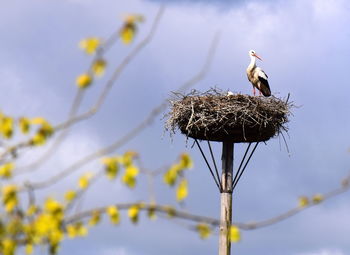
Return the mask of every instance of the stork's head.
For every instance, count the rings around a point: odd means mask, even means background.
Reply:
[[[262,60],[256,53],[254,50],[250,50],[249,52],[249,56],[259,58],[257,59]]]

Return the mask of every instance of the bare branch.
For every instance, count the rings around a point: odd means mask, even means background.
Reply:
[[[168,104],[168,100],[164,100],[159,106],[155,107],[143,121],[124,136],[108,146],[104,148],[90,154],[80,159],[59,173],[42,182],[32,183],[32,185],[35,189],[39,189],[47,187],[56,183],[68,176],[77,170],[91,161],[108,154],[111,153],[125,144],[135,137],[155,120],[155,118],[165,110]],[[189,88],[204,78],[209,69],[212,62],[213,58],[219,39],[218,33],[214,38],[212,42],[206,58],[206,60],[202,68],[196,75],[179,87],[178,92],[181,92]]]
[[[139,205],[141,210],[154,210],[157,212],[169,215],[173,217],[196,222],[204,222],[215,227],[220,226],[220,220],[210,217],[192,214],[187,212],[178,210],[170,206],[164,205],[156,205],[151,203],[149,204],[136,202],[134,203],[130,203],[114,204],[121,210],[125,210],[129,208],[134,205]],[[318,205],[318,203],[313,203],[309,205],[304,207],[296,207],[287,211],[286,212],[272,218],[258,222],[246,223],[234,222],[233,224],[239,228],[243,230],[251,230],[264,227],[269,226],[282,221],[289,218],[306,209]],[[70,223],[81,220],[85,218],[90,217],[93,212],[97,211],[101,213],[105,212],[107,207],[102,207],[94,209],[85,211],[74,215],[66,219],[66,223]],[[344,193],[350,189],[350,185],[345,185],[340,188],[335,189],[329,192],[324,195],[324,200],[327,200],[336,196],[340,194]]]
[[[75,100],[75,103],[73,103],[72,110],[68,120],[61,123],[54,127],[55,132],[66,129],[76,123],[91,117],[99,111],[111,89],[127,66],[144,47],[150,42],[154,35],[160,22],[160,20],[165,10],[164,4],[162,5],[159,10],[155,19],[153,23],[150,31],[146,37],[127,55],[121,63],[115,70],[111,77],[107,82],[96,102],[91,108],[84,113],[77,116],[74,116],[80,105],[80,101]],[[33,163],[22,168],[22,172],[27,172],[28,168],[30,168],[29,172],[44,162],[48,157],[50,155],[56,150],[58,146],[67,134],[66,132],[65,134],[61,135],[48,151],[43,155],[38,160]],[[26,141],[10,147],[1,154],[0,155],[0,159],[1,159],[10,154],[12,150],[17,150],[23,147],[27,147],[31,145],[29,141]],[[116,36],[119,35],[119,31],[109,38],[106,43],[105,48],[101,48],[98,52],[98,56],[93,59],[95,59],[108,49],[110,48],[112,43],[116,40]],[[72,112],[74,108],[75,112]]]
[[[116,69],[109,80],[107,81],[106,85],[97,100],[94,106],[84,113],[81,114],[58,125],[57,125],[56,129],[59,130],[66,127],[88,118],[95,114],[101,107],[106,97],[113,86],[118,79],[125,68],[142,49],[150,42],[154,35],[156,31],[159,24],[161,18],[165,10],[164,4],[159,10],[149,33],[144,40],[139,43],[130,54],[126,56],[124,60],[121,63]]]
[[[69,133],[69,128],[65,128],[58,136],[53,143],[44,154],[39,157],[38,159],[31,163],[25,166],[19,167],[16,170],[16,175],[22,174],[30,172],[34,172],[37,168],[38,167],[46,161],[50,159],[50,158]],[[78,110],[84,95],[83,90],[78,90],[69,113],[69,119],[73,118],[77,112]]]

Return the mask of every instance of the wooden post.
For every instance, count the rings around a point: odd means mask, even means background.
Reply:
[[[233,159],[233,155],[234,143],[231,141],[223,141],[222,160],[222,170],[221,181],[222,185],[221,200],[221,211],[219,239],[219,255],[231,255],[231,243],[229,237],[229,233],[230,227],[232,223],[232,191]]]

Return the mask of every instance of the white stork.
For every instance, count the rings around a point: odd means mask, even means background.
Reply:
[[[248,80],[252,83],[253,87],[253,93],[255,96],[255,89],[256,87],[259,91],[259,92],[261,96],[261,92],[265,97],[267,97],[271,96],[271,91],[268,82],[268,77],[264,71],[259,67],[256,66],[256,57],[260,60],[262,60],[256,53],[254,50],[249,50],[249,55],[251,59],[250,63],[246,69]]]

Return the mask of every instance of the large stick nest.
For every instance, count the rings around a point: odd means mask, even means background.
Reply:
[[[255,142],[266,141],[282,132],[287,130],[286,124],[290,115],[290,110],[293,105],[291,102],[274,97],[249,96],[240,94],[228,95],[216,89],[212,89],[204,93],[193,91],[187,95],[175,94],[175,98],[170,100],[171,106],[171,112],[168,114],[169,118],[166,124],[166,128],[174,133],[178,127],[183,134],[189,137],[202,140],[221,141],[232,141],[237,143],[244,142]]]

